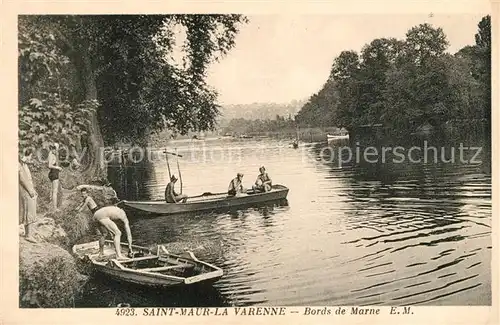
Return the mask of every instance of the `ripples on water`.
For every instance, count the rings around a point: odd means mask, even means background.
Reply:
[[[491,174],[487,165],[445,164],[399,164],[344,166],[319,160],[324,144],[307,145],[296,150],[275,142],[248,142],[207,144],[218,148],[212,159],[201,143],[192,148],[179,148],[186,155],[181,161],[184,192],[193,195],[208,191],[221,193],[238,170],[244,172],[244,185],[251,186],[261,164],[265,165],[273,181],[289,187],[288,206],[265,207],[235,212],[133,219],[132,230],[137,244],[148,245],[175,243],[182,245],[194,242],[201,247],[200,257],[223,268],[226,275],[208,292],[181,297],[134,290],[110,289],[108,284],[93,284],[93,288],[84,299],[82,305],[110,303],[111,299],[125,300],[133,305],[182,306],[253,305],[487,305],[491,304]],[[145,169],[128,170],[121,182],[129,184],[119,194],[124,197],[158,198],[162,196],[168,175],[165,162],[158,162]],[[177,173],[174,162],[170,167]]]

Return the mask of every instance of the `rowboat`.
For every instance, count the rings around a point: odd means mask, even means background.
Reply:
[[[349,134],[341,135],[333,135],[327,134],[327,140],[329,141],[334,140],[338,140],[349,139]]]
[[[265,192],[258,192],[248,191],[237,196],[228,196],[227,193],[218,193],[214,194],[210,193],[203,194],[189,199],[186,203],[167,203],[163,200],[159,201],[121,201],[126,206],[145,212],[167,215],[172,214],[179,214],[183,213],[225,209],[230,208],[256,205],[262,203],[274,201],[278,201],[286,199],[289,189],[282,185],[272,185],[271,191]]]
[[[123,260],[117,260],[114,245],[112,241],[106,240],[104,248],[104,256],[99,257],[99,245],[97,241],[81,244],[73,246],[72,250],[76,257],[85,262],[91,262],[93,273],[104,275],[114,280],[118,281],[142,286],[160,288],[188,285],[210,284],[220,279],[223,274],[223,270],[215,266],[197,259],[193,253],[188,251],[181,255],[176,255],[169,253],[167,249],[162,245],[158,245],[156,254],[148,248],[134,245],[132,245],[132,254],[128,249],[127,243],[121,243],[121,248],[123,256],[134,256]]]

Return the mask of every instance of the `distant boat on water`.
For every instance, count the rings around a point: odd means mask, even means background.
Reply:
[[[329,141],[349,139],[349,134],[339,135],[335,135],[327,134],[327,140]]]

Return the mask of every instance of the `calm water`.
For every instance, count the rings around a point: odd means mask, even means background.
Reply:
[[[180,160],[184,193],[195,195],[205,192],[223,192],[237,172],[243,172],[245,185],[252,186],[260,165],[265,165],[274,182],[290,187],[287,206],[265,207],[227,213],[215,213],[147,218],[131,215],[135,243],[141,245],[176,244],[199,248],[199,257],[224,268],[225,276],[209,290],[202,292],[169,294],[127,288],[97,280],[90,282],[78,306],[113,306],[125,302],[135,306],[160,306],[283,305],[491,305],[491,188],[490,155],[485,149],[477,158],[483,160],[482,164],[447,163],[343,163],[331,160],[329,151],[338,147],[326,143],[306,144],[298,149],[289,148],[287,144],[269,140],[236,142],[219,140],[191,143],[187,142],[174,144],[184,157]],[[164,159],[145,166],[112,170],[116,182],[122,183],[118,196],[132,199],[161,198],[168,179],[168,171]],[[177,175],[176,161],[170,158],[171,169]],[[443,142],[429,144],[444,146]],[[469,144],[482,145],[476,141]]]

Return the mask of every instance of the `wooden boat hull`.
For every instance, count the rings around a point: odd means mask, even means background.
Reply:
[[[73,253],[83,261],[91,262],[94,273],[106,276],[115,281],[153,288],[165,288],[192,285],[209,285],[219,280],[223,275],[223,270],[215,266],[197,259],[192,252],[187,252],[183,255],[170,254],[163,246],[158,246],[156,255],[149,249],[144,247],[133,245],[132,248],[135,253],[139,252],[145,256],[124,260],[120,260],[113,259],[114,253],[114,247],[112,241],[106,241],[105,248],[105,257],[103,261],[98,258],[98,241],[73,246]],[[170,262],[171,266],[164,266],[163,269],[174,268],[190,268],[197,273],[186,277],[159,273],[158,269],[162,269],[162,267],[144,268],[134,268],[133,265],[142,262],[153,261],[160,258],[165,262]],[[122,243],[122,251],[124,255],[128,254],[128,244]],[[86,254],[85,252],[90,250],[92,253]]]
[[[211,210],[217,210],[238,207],[256,205],[262,203],[282,200],[286,199],[289,189],[282,185],[274,185],[271,191],[263,193],[246,194],[230,197],[225,194],[216,196],[211,196],[206,198],[202,198],[184,203],[167,203],[163,201],[123,201],[124,205],[138,210],[151,213],[168,215]]]

